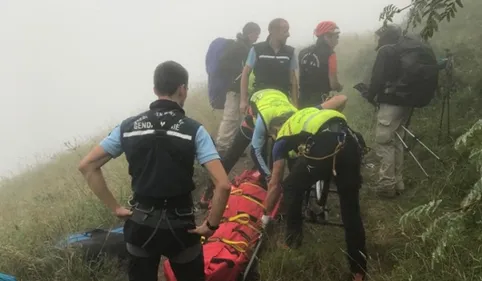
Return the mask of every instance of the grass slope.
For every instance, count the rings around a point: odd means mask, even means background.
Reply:
[[[366,187],[371,184],[376,168],[365,172],[366,185],[362,190],[362,210],[365,221],[371,280],[421,280],[481,280],[480,224],[475,224],[461,237],[454,237],[458,244],[448,249],[447,258],[438,263],[431,264],[433,247],[438,240],[429,238],[423,243],[419,236],[427,226],[428,218],[412,221],[403,227],[399,223],[400,216],[412,208],[434,199],[443,199],[440,212],[457,208],[460,200],[477,179],[474,167],[468,164],[466,159],[454,151],[452,142],[444,137],[438,145],[438,128],[441,100],[436,98],[431,106],[415,111],[410,129],[445,160],[444,164],[439,163],[419,145],[413,146],[414,153],[431,176],[428,180],[407,153],[404,168],[407,191],[403,196],[394,200],[380,200],[369,193]],[[91,268],[81,263],[76,255],[52,250],[54,245],[62,235],[88,228],[113,225],[118,222],[91,193],[76,168],[80,158],[100,139],[94,139],[91,143],[83,144],[58,155],[50,162],[39,166],[19,176],[1,182],[2,197],[0,203],[0,271],[15,275],[21,280],[93,280]],[[451,124],[453,137],[459,136],[479,118],[481,109],[480,54],[479,44],[482,40],[478,27],[481,23],[481,4],[474,1],[464,1],[466,6],[454,21],[441,26],[442,33],[437,34],[432,42],[438,54],[442,55],[443,48],[451,48],[456,54],[458,90],[451,104]],[[288,280],[341,280],[347,272],[347,264],[343,252],[345,248],[343,231],[337,228],[306,225],[307,235],[302,251],[286,252],[273,248],[264,253],[260,266],[262,281]],[[367,79],[374,54],[372,35],[344,35],[337,50],[345,92],[350,98],[346,113],[353,128],[363,133],[370,146],[373,146],[374,116],[373,108],[364,101],[350,87],[359,81]],[[210,111],[204,94],[192,94],[186,106],[188,114],[203,123],[214,137],[220,117],[219,113]],[[108,164],[104,170],[109,185],[117,197],[125,202],[130,192],[126,164],[123,158]],[[115,267],[107,267],[94,276],[96,280],[118,280],[123,277]],[[197,180],[202,184],[206,178],[201,169],[196,171]],[[369,161],[377,161],[372,154]]]

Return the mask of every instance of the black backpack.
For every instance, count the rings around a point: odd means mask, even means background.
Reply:
[[[438,86],[438,78],[439,68],[437,60],[432,48],[421,40],[414,37],[404,36],[394,47],[399,57],[399,77],[395,84],[388,86],[387,92],[393,92],[398,96],[397,100],[401,101],[401,105],[420,108],[428,105],[434,97]]]

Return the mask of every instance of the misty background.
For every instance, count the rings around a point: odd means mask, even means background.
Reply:
[[[0,118],[1,122],[0,145],[0,176],[8,176],[18,172],[25,166],[66,148],[64,142],[81,142],[91,137],[107,133],[110,128],[130,115],[146,109],[149,103],[155,98],[152,91],[152,75],[156,65],[165,60],[175,60],[185,66],[190,74],[191,94],[207,94],[196,90],[193,85],[206,81],[204,59],[209,43],[218,36],[234,38],[246,22],[253,21],[259,24],[262,30],[259,40],[266,39],[268,22],[280,16],[288,20],[291,34],[288,44],[298,47],[314,42],[312,31],[320,20],[334,20],[339,26],[342,33],[365,32],[380,27],[378,17],[384,6],[392,4],[402,7],[410,4],[410,0],[339,0],[335,1],[313,0],[253,0],[237,1],[215,0],[144,0],[140,1],[112,0],[85,0],[81,1],[59,0],[0,0]]]

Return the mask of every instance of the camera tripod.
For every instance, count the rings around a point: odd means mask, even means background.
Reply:
[[[453,72],[454,67],[453,60],[453,55],[449,49],[445,49],[446,53],[446,64],[444,69],[446,73],[447,79],[446,87],[442,93],[442,107],[439,126],[438,141],[439,145],[442,138],[442,130],[444,118],[445,110],[446,110],[447,135],[447,137],[451,138],[450,127],[450,99],[454,89]]]
[[[343,227],[343,223],[333,222],[328,220],[330,209],[327,205],[327,202],[329,193],[337,193],[337,191],[330,188],[330,180],[326,181],[319,181],[317,182],[305,192],[305,195],[303,207],[303,213],[308,222],[317,224],[334,226]]]

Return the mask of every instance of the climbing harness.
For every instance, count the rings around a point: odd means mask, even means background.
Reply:
[[[336,156],[342,149],[346,141],[346,132],[343,132],[337,136],[338,143],[335,148],[333,152],[333,153],[330,154],[325,156],[319,157],[310,156],[311,149],[314,145],[315,143],[311,137],[309,137],[305,143],[298,146],[298,156],[302,156],[308,159],[318,161],[324,160],[333,157],[333,161],[332,170],[334,176],[336,176],[337,175],[336,170]],[[321,132],[328,131],[330,130],[326,129]]]

